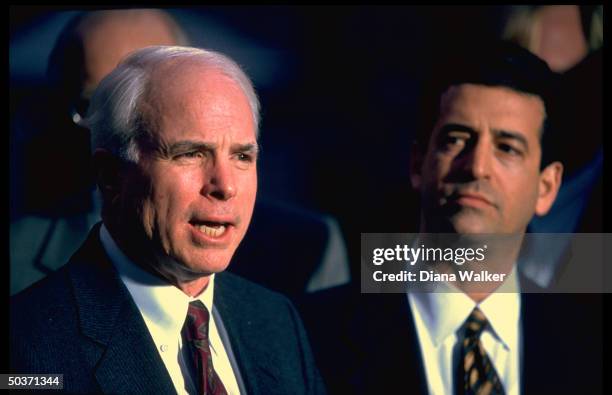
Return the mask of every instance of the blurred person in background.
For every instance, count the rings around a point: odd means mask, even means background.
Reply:
[[[136,49],[151,45],[188,45],[187,37],[169,14],[159,10],[134,9],[130,10],[108,10],[82,13],[72,19],[61,32],[49,57],[47,67],[48,97],[39,98],[45,105],[27,109],[28,115],[16,114],[14,121],[17,125],[15,140],[24,135],[23,146],[14,153],[17,167],[11,175],[18,180],[12,199],[23,203],[21,210],[24,215],[12,222],[10,232],[11,294],[18,292],[61,266],[85,239],[88,231],[100,218],[100,199],[95,190],[94,178],[90,166],[90,133],[83,123],[91,95],[103,77],[110,73],[124,56]]]
[[[545,61],[556,74],[559,95],[555,99],[558,110],[550,117],[554,136],[549,145],[557,151],[564,164],[564,176],[562,185],[555,203],[547,215],[530,221],[529,231],[535,233],[600,233],[604,231],[603,220],[603,107],[603,70],[602,66],[603,40],[603,5],[580,6],[576,5],[546,5],[542,6],[512,6],[508,8],[502,31],[503,38],[521,45]],[[572,278],[571,268],[564,265],[561,257],[567,246],[568,237],[546,247],[546,259],[552,264],[542,265],[543,256],[539,255],[545,249],[535,248],[525,250],[524,269],[527,275],[543,287],[552,286],[563,276]],[[577,132],[580,136],[579,144],[574,137]]]

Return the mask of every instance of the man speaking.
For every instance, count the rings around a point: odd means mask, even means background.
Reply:
[[[299,316],[285,298],[230,274],[224,273],[250,222],[256,196],[259,104],[250,80],[233,61],[218,53],[187,47],[147,47],[128,56],[99,86],[93,96],[86,122],[91,131],[94,166],[103,199],[102,222],[94,227],[85,243],[62,269],[16,296],[11,303],[11,372],[32,374],[63,373],[64,390],[68,392],[230,394],[311,394],[324,392]]]

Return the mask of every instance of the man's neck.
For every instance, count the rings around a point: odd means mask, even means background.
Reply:
[[[146,245],[151,242],[142,238],[137,240],[126,240],[127,234],[136,232],[117,231],[117,227],[111,222],[103,221],[111,237],[119,249],[136,265],[147,272],[173,285],[190,297],[196,297],[205,291],[208,285],[210,279],[210,275],[206,275],[196,274],[186,269],[181,271],[182,266],[175,262],[167,263],[174,258],[156,253],[155,246]],[[178,270],[169,270],[169,268],[175,268]],[[125,229],[121,227],[118,229]]]
[[[186,282],[180,282],[174,285],[180,289],[187,295],[194,298],[197,297],[205,291],[208,286],[210,278],[209,276],[204,276],[195,280]]]

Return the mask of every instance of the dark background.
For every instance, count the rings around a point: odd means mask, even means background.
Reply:
[[[185,29],[193,45],[220,51],[237,60],[252,78],[262,103],[260,182],[259,197],[281,201],[331,215],[338,219],[346,239],[353,268],[357,269],[360,233],[416,231],[418,202],[410,188],[408,169],[411,140],[415,131],[418,95],[428,59],[448,47],[500,35],[507,8],[502,6],[456,6],[428,7],[406,6],[353,6],[349,7],[295,6],[228,6],[167,9]],[[14,127],[16,115],[37,116],[36,100],[47,88],[44,74],[48,55],[59,32],[66,22],[81,9],[46,7],[10,7],[10,44],[9,48],[11,136],[13,142],[26,138],[24,131]],[[11,220],[28,212],[20,195],[24,186],[22,177],[11,177]],[[19,169],[20,152],[11,149],[11,169]],[[359,278],[354,269],[352,278]]]

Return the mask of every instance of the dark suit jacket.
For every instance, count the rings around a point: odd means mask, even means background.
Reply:
[[[97,225],[82,247],[63,268],[13,298],[11,304],[10,360],[12,373],[64,373],[64,389],[75,394],[92,392],[160,394],[175,393],[173,385],[144,322],[126,287],[122,283],[100,244]],[[284,297],[228,273],[220,273],[215,280],[215,304],[226,330],[248,394],[315,394],[324,392],[319,374],[315,366],[300,318],[290,302]]]
[[[358,288],[344,286],[321,292],[300,306],[318,364],[330,394],[371,394],[404,393],[427,394],[427,383],[419,344],[410,307],[405,294],[361,294]],[[523,394],[603,394],[602,315],[602,294],[522,294],[521,306],[523,342],[521,364],[521,385]]]

